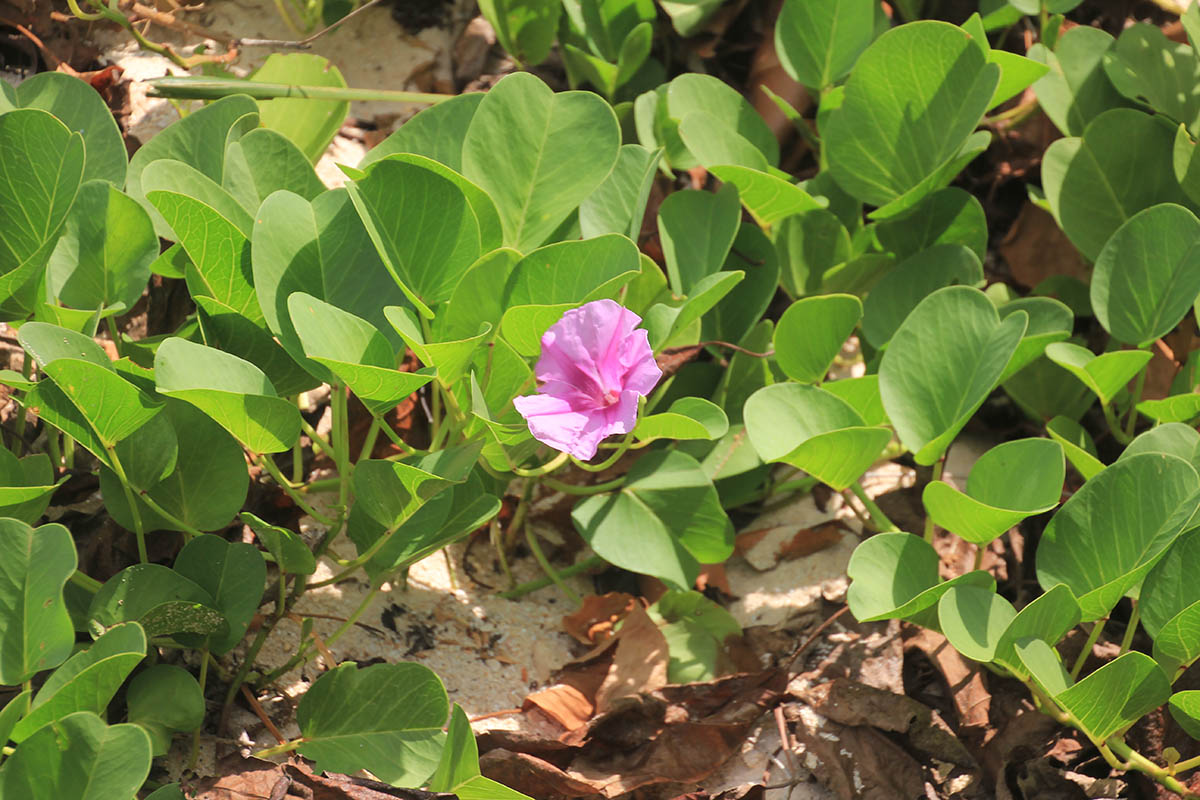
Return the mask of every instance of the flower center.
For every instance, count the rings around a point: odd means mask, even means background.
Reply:
[[[604,407],[610,407],[619,402],[620,394],[618,391],[610,389],[604,393],[601,399]]]

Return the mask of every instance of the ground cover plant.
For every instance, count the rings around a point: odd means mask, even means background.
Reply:
[[[1188,736],[1200,740],[1200,693],[1184,678],[1200,654],[1200,584],[1190,578],[1200,557],[1200,408],[1195,349],[1164,342],[1200,315],[1200,5],[1181,16],[1190,45],[1139,22],[1116,36],[1063,22],[1073,3],[987,4],[960,24],[922,18],[918,3],[900,3],[890,16],[872,0],[786,0],[773,35],[782,68],[817,101],[810,116],[774,98],[809,150],[784,170],[778,136],[744,96],[711,74],[676,73],[653,45],[659,10],[649,2],[480,2],[504,49],[531,66],[557,49],[574,90],[557,92],[528,70],[504,76],[487,92],[440,97],[351,166],[345,188],[327,189],[312,170],[348,111],[339,89],[305,100],[279,82],[290,75],[331,74],[303,53],[239,79],[164,79],[161,93],[208,98],[130,156],[102,98],[80,79],[47,72],[0,91],[0,310],[26,357],[0,377],[17,408],[0,451],[0,679],[0,798],[183,796],[179,785],[145,785],[154,758],[222,712],[204,699],[218,681],[225,707],[334,645],[385,587],[402,581],[409,566],[482,528],[502,564],[522,542],[547,578],[504,590],[512,598],[553,582],[577,602],[564,577],[609,564],[662,582],[651,616],[687,630],[669,638],[675,680],[718,676],[721,640],[738,625],[695,585],[703,569],[733,555],[736,518],[823,486],[856,499],[868,531],[850,561],[849,611],[860,621],[898,619],[940,632],[963,656],[1023,685],[1040,711],[1078,731],[1113,770],[1140,773],[1180,796],[1193,797],[1200,747],[1147,757],[1125,735],[1161,707]],[[423,664],[344,664],[320,674],[296,707],[300,736],[258,755],[296,752],[330,773],[368,771],[384,783],[482,799],[526,796],[484,776],[467,716]],[[1090,265],[1089,282],[1055,275],[1023,296],[985,272],[989,221],[980,200],[954,183],[993,142],[993,129],[1041,109],[1058,130],[1031,194]],[[105,513],[133,535],[130,562],[102,581],[82,571],[71,529],[43,518],[56,490],[81,474],[96,475]],[[362,577],[372,590],[331,637],[306,636],[289,664],[266,671],[255,656],[308,589]],[[902,532],[861,485],[864,472],[889,459],[924,469],[922,528]],[[948,449],[995,397],[1021,410],[1023,426],[978,458],[961,487],[941,479]],[[552,564],[529,520],[533,499],[554,491],[574,499],[569,519],[592,555],[569,566]],[[184,286],[195,309],[166,335],[132,336],[117,327],[153,280]],[[1035,591],[1006,592],[983,562],[991,543],[1036,520]],[[249,493],[267,484],[320,526],[316,538],[247,510]],[[937,528],[975,546],[975,569],[948,576],[933,543]],[[661,3],[666,22],[682,37],[701,29],[720,3]],[[298,396],[328,387],[329,433],[301,413]],[[1171,354],[1170,390],[1145,397],[1154,350]],[[989,44],[1020,23],[1039,41],[1022,55]],[[1093,643],[1123,625],[1116,657],[1086,672]],[[399,428],[394,411],[404,401],[422,409],[422,425]],[[661,244],[661,264],[639,247],[648,217]],[[653,186],[692,175],[650,210]],[[115,5],[71,7],[76,15],[124,16]],[[851,336],[862,375],[842,378]],[[1084,645],[1065,662],[1059,647],[1079,629]],[[321,558],[337,565],[331,578],[313,579]],[[332,469],[316,479],[308,468],[318,457]],[[351,446],[354,414],[367,421]]]

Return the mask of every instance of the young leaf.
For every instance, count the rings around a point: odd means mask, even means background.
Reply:
[[[716,440],[724,436],[728,430],[729,424],[724,411],[712,402],[698,397],[681,397],[673,402],[666,412],[642,416],[633,432],[638,441],[650,441],[661,438],[680,440]]]
[[[504,77],[480,102],[463,143],[463,174],[479,186],[496,202],[504,228],[504,244],[526,252],[538,246],[606,179],[617,161],[621,141],[617,121],[609,105],[590,92],[552,92],[541,80],[527,73],[517,73]],[[504,159],[497,159],[495,148],[498,141],[508,142]]]
[[[226,149],[222,186],[251,214],[256,214],[263,200],[276,191],[291,191],[311,201],[327,190],[306,156],[292,141],[281,134],[267,128],[260,128],[251,131],[237,140],[229,142]]]
[[[658,577],[678,588],[689,588],[695,581],[701,563],[719,563],[732,553],[733,531],[710,480],[695,459],[680,452],[660,451],[641,458],[628,473],[626,482],[617,492],[591,497],[576,505],[572,513],[573,523],[595,552],[614,564],[633,571]],[[635,527],[640,533],[635,540],[626,533]]]
[[[685,73],[671,81],[666,90],[666,113],[677,125],[692,113],[703,114],[716,121],[716,127],[728,132],[745,141],[766,160],[767,165],[775,166],[780,158],[778,141],[760,115],[741,94],[714,76],[697,73]],[[668,146],[668,156],[674,169],[685,169],[695,165],[677,162]],[[720,164],[739,163],[736,161],[718,161],[713,163]],[[766,172],[766,165],[760,168]]]
[[[484,255],[470,267],[456,287],[450,300],[440,308],[433,324],[434,339],[441,342],[471,338],[479,332],[482,323],[486,323],[493,329],[497,328],[506,309],[504,294],[508,279],[516,265],[523,259],[521,253],[510,248],[501,248]],[[654,269],[661,277],[661,271],[655,263]],[[415,338],[423,340],[423,335]]]
[[[1200,690],[1188,690],[1173,694],[1169,700],[1169,711],[1177,723],[1194,739],[1200,739]]]
[[[447,737],[437,769],[429,781],[430,789],[435,792],[452,792],[461,800],[533,800],[527,796],[481,775],[479,767],[478,749],[473,731],[465,713],[459,705],[455,704],[452,710],[447,732]]]
[[[445,736],[441,730],[450,711],[446,692],[437,676],[425,666],[414,663],[377,664],[359,670],[354,662],[347,662],[319,676],[302,698],[295,715],[305,741],[298,749],[301,754],[317,762],[317,770],[343,773],[366,769],[387,782],[397,785],[419,785],[427,781],[437,768]]]
[[[1020,642],[1030,637],[1054,645],[1080,622],[1081,614],[1078,604],[1067,585],[1058,584],[1032,601],[1015,616],[1004,632],[996,649],[993,660],[1019,675],[1028,674],[1025,666],[1017,651]]]
[[[1161,453],[1147,453],[1120,460],[1093,477],[1061,507],[1047,526],[1037,552],[1038,582],[1046,589],[1063,582],[1078,598],[1084,621],[1093,621],[1107,614],[1123,595],[1134,589],[1180,533],[1196,509],[1200,482],[1194,469],[1182,459]]]
[[[874,29],[874,6],[870,0],[853,0],[849,2],[833,0],[785,0],[775,28],[775,47],[782,65],[791,77],[805,86],[819,90],[831,85],[849,73],[858,57],[871,41]]]
[[[1000,378],[1001,384],[1042,356],[1048,345],[1068,338],[1073,328],[1074,316],[1070,308],[1062,302],[1048,297],[1029,296],[1017,298],[1006,303],[999,308],[1000,317],[1004,319],[1017,312],[1024,312],[1028,317],[1026,332]]]
[[[537,65],[546,59],[554,41],[562,6],[557,0],[481,0],[480,10],[496,32],[496,37],[507,52],[520,63],[529,66]]]
[[[265,128],[277,131],[295,143],[312,163],[316,163],[342,125],[349,110],[349,102],[340,100],[321,100],[309,98],[277,98],[257,101],[261,123]],[[309,53],[272,53],[258,69],[249,76],[249,80],[269,83],[273,82],[307,86],[346,88],[346,83],[339,69],[323,57]]]
[[[801,299],[790,305],[779,320],[774,337],[774,346],[779,366],[789,378],[806,383],[821,383],[844,344],[862,317],[863,306],[857,297],[843,294],[830,294]]]
[[[851,257],[852,247],[849,235],[839,218],[825,209],[814,209],[784,219],[780,224],[775,239],[779,257],[784,288],[794,297],[819,293],[826,274]]]
[[[312,552],[299,535],[288,529],[272,525],[248,512],[243,512],[240,517],[253,531],[273,558],[280,571],[288,574],[311,575],[316,571],[316,562]]]
[[[131,672],[146,657],[147,637],[139,624],[131,622],[117,625],[107,631],[86,649],[72,656],[50,675],[34,697],[29,712],[11,729],[11,736],[3,737],[20,743],[44,725],[78,711],[88,711],[98,714],[104,714],[108,704]]]
[[[1200,657],[1200,600],[1185,608],[1163,625],[1154,641],[1153,656],[1167,675],[1173,678],[1177,676],[1181,668],[1186,669]]]
[[[621,146],[617,162],[608,178],[579,206],[580,225],[585,239],[608,233],[619,233],[636,240],[639,235],[648,198],[662,153],[661,149],[651,150],[635,143]]]
[[[1200,295],[1200,221],[1188,208],[1165,203],[1147,208],[1128,219],[1108,240],[1097,258],[1091,284],[1091,301],[1097,319],[1119,341],[1138,347],[1145,347],[1175,327]]]
[[[1095,444],[1090,434],[1074,420],[1061,416],[1056,416],[1046,423],[1046,431],[1052,439],[1062,445],[1067,459],[1079,472],[1088,481],[1106,467],[1099,459]]]
[[[1058,342],[1046,346],[1045,356],[1071,373],[1092,391],[1105,404],[1110,403],[1116,395],[1151,359],[1152,353],[1145,350],[1127,350],[1113,351],[1096,356],[1081,346],[1067,342]]]
[[[257,367],[235,356],[173,336],[160,345],[155,356],[155,377],[158,392],[189,402],[212,418],[246,447],[256,453],[272,453],[290,449],[300,434],[300,418],[296,405],[278,396],[267,378]]]
[[[34,733],[19,746],[0,771],[0,796],[25,800],[107,800],[134,796],[149,774],[152,758],[150,738],[140,727],[131,724],[107,725],[96,713],[78,712],[48,724]]]
[[[766,172],[739,165],[714,165],[709,169],[718,179],[737,188],[740,201],[761,227],[769,229],[778,222],[788,217],[823,208],[803,187]]]
[[[73,541],[67,529],[55,523],[35,529],[15,519],[0,519],[0,550],[7,555],[0,562],[0,684],[17,685],[32,677],[36,672],[58,666],[69,656],[74,639],[73,627],[63,599],[63,587],[77,566],[77,558]]]
[[[414,314],[409,309],[395,306],[386,306],[383,311],[387,320],[423,364],[436,368],[439,381],[446,386],[452,385],[461,377],[468,366],[473,355],[488,337],[492,329],[489,323],[482,323],[477,334],[471,337],[453,341],[435,342],[426,342]]]
[[[854,616],[862,622],[875,620],[910,617],[936,604],[945,593],[956,586],[966,585],[985,588],[994,592],[994,580],[990,574],[976,570],[949,581],[941,581],[938,574],[938,556],[935,550],[919,536],[899,532],[875,534],[857,546],[847,566],[847,573],[852,581],[847,594],[847,601]]]
[[[996,385],[1024,333],[1027,317],[1019,311],[1003,321],[982,291],[954,285],[934,292],[917,306],[894,335],[880,365],[880,390],[885,408],[903,444],[912,451],[918,464],[933,464]]]
[[[128,721],[138,725],[148,733],[152,742],[152,751],[155,756],[167,755],[172,733],[195,731],[204,722],[205,702],[202,689],[192,675],[180,667],[168,664],[157,664],[138,673],[128,687],[126,698],[129,711]]]
[[[736,343],[743,339],[762,317],[775,296],[780,281],[780,269],[774,246],[762,229],[750,222],[744,221],[724,266],[724,271],[741,271],[746,277],[739,283],[702,317],[702,340],[717,340]],[[625,294],[626,306],[637,311],[630,303],[632,291],[632,283]],[[644,270],[651,266],[658,277],[663,274],[652,261]]]
[[[935,523],[966,540],[982,546],[1001,535],[1024,518],[1050,510],[1057,505],[1061,496],[1065,474],[1063,447],[1053,440],[1030,438],[1003,443],[984,453],[970,470],[965,494],[943,481],[934,481],[927,484],[922,497],[925,508]],[[1014,481],[1013,475],[1020,475],[1022,480]]]
[[[921,186],[926,193],[939,188],[953,176],[946,167],[955,162],[993,96],[1000,77],[1000,68],[986,62],[986,57],[961,28],[935,21],[921,21],[889,30],[862,53],[845,87],[845,101],[830,117],[822,135],[832,176],[853,196],[873,205],[882,206]]]

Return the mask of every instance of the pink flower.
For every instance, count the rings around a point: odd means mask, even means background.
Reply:
[[[639,316],[608,299],[590,302],[567,313],[541,337],[542,353],[534,372],[541,385],[537,395],[514,398],[513,402],[518,412],[526,418],[532,435],[539,441],[582,460],[592,459],[602,439],[612,434],[629,433],[636,423],[638,398],[648,394],[662,376],[649,345],[647,330],[634,328],[642,321]]]

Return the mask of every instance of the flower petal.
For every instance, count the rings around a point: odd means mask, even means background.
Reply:
[[[611,300],[599,300],[566,312],[542,337],[542,355],[537,365],[536,376],[542,382],[560,381],[570,384],[600,400],[609,392],[618,392],[623,388],[623,380],[627,367],[623,360],[627,348],[626,341],[640,322],[640,317]]]
[[[575,409],[568,401],[544,394],[514,398],[514,406],[526,419],[531,433],[536,439],[560,451],[565,452],[581,460],[588,460],[594,457],[600,441],[612,432],[605,410],[592,411]],[[634,411],[636,415],[636,396]]]
[[[624,340],[620,360],[623,370],[622,387],[642,395],[648,395],[662,377],[662,371],[658,366],[648,342],[648,333],[645,329],[635,330]]]

